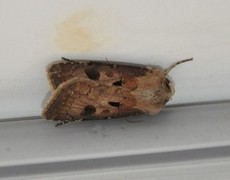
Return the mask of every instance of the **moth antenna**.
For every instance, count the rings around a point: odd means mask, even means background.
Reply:
[[[180,64],[186,62],[194,60],[192,59],[194,58],[191,58],[183,60],[177,62],[173,64],[169,67],[166,69],[164,70],[166,71],[164,71],[166,75],[176,66]]]

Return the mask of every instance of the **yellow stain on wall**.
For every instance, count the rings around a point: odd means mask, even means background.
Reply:
[[[104,42],[106,41],[108,37],[106,34],[105,30],[103,29],[104,25],[104,18],[97,13],[93,10],[88,10],[82,11],[74,14],[62,22],[58,24],[57,25],[57,29],[56,27],[57,32],[55,40],[58,47],[62,49],[62,50],[74,52],[85,52],[94,51],[99,48],[103,46]]]

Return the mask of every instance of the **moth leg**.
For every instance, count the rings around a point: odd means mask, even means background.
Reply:
[[[142,120],[138,120],[136,121],[135,119],[135,121],[127,119],[126,117],[125,119],[126,121],[130,123],[139,123],[144,121]]]
[[[110,64],[108,60],[106,56],[106,61],[109,66]]]
[[[74,122],[77,121],[75,122],[80,122],[84,119],[73,120],[73,119],[70,121],[69,120],[63,121],[58,121],[60,122],[56,124],[55,127],[61,126],[70,122]]]
[[[69,123],[69,121],[58,121],[60,122],[56,124],[55,127],[61,126],[65,124]]]
[[[74,120],[79,123],[80,122],[84,120],[82,119],[76,119],[78,120]]]
[[[61,57],[62,60],[72,63],[74,63],[74,60],[69,59],[64,57]]]

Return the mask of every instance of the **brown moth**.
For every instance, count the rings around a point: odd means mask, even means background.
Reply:
[[[92,61],[80,60],[70,60],[63,58],[63,60],[50,64],[47,68],[47,74],[52,90],[52,94],[43,110],[42,115],[45,119],[56,120],[62,121],[58,125],[73,121],[115,118],[141,114],[155,114],[159,112],[171,98],[174,93],[174,86],[167,76],[168,76],[169,71],[177,65],[192,60],[192,58],[180,61],[171,65],[169,68],[165,69],[155,66],[148,66],[132,64],[127,64],[115,62]]]

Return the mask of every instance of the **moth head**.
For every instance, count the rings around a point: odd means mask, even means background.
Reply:
[[[190,58],[188,59],[182,60],[175,63],[170,66],[166,69],[164,70],[165,76],[165,78],[163,82],[163,86],[166,93],[167,95],[168,93],[168,98],[169,100],[174,93],[175,91],[174,85],[172,81],[168,76],[168,73],[175,67],[180,64],[186,62],[194,60],[192,59],[194,58]]]
[[[175,90],[174,85],[172,81],[169,77],[165,77],[164,81],[163,82],[163,86],[166,93],[170,93],[172,97],[173,93],[174,95]]]

